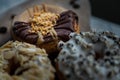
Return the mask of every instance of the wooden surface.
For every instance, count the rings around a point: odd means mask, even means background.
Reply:
[[[90,25],[89,27],[90,23],[89,24],[90,20],[89,22],[90,18],[90,8],[88,0],[78,0],[78,2],[77,2],[80,6],[80,8],[79,9],[75,9],[69,4],[70,0],[25,0],[25,2],[16,6],[15,6],[7,11],[1,15],[0,16],[0,26],[6,26],[8,30],[6,34],[0,34],[0,45],[1,45],[11,39],[11,35],[10,32],[12,20],[11,19],[11,15],[18,15],[28,8],[33,7],[35,5],[39,5],[43,3],[53,5],[60,6],[67,9],[72,10],[78,14],[79,18],[79,22],[81,31],[89,31],[90,29]]]

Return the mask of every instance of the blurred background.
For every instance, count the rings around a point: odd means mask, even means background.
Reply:
[[[120,24],[120,0],[87,0],[90,1],[92,15],[106,20],[119,24]],[[0,14],[13,7],[14,6],[18,5],[25,2],[26,1],[28,0],[0,0],[0,11],[1,9]],[[76,1],[78,0],[74,0],[72,1]],[[71,1],[73,0],[69,0]]]
[[[119,24],[120,24],[120,0],[90,0],[92,11],[92,15],[106,20]]]
[[[92,30],[97,29],[97,31],[107,31],[105,30],[111,31],[120,36],[120,0],[88,0],[90,1],[91,9],[92,18],[91,18],[90,22],[92,29]]]

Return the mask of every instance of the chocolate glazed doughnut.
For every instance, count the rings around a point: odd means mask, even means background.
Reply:
[[[51,11],[44,9],[46,10],[42,10],[44,11],[39,14],[42,15],[42,21],[43,20],[52,15],[53,15],[49,20],[48,22],[44,21],[38,24],[40,24],[39,27],[37,22],[35,22],[34,18],[37,19],[39,18],[35,16],[37,15],[35,13],[32,20],[32,22],[30,21],[24,22],[26,21],[21,21],[17,20],[15,21],[12,29],[12,33],[15,40],[23,41],[26,42],[36,45],[41,48],[45,48],[48,54],[50,54],[58,51],[57,49],[57,45],[60,39],[61,40],[65,41],[69,40],[69,39],[68,35],[72,32],[74,32],[79,33],[80,29],[79,31],[78,22],[78,18],[77,14],[70,10],[61,12],[59,13],[53,12],[49,12]],[[49,24],[50,26],[52,28],[47,28],[49,29],[45,30],[48,26],[49,27],[48,25],[46,26],[43,25],[45,24],[45,25],[47,24],[51,22],[49,21],[53,21],[52,27],[51,24]],[[40,25],[41,26],[43,27],[41,31]],[[38,20],[38,22],[41,21],[41,20]],[[34,10],[33,10],[33,11],[37,12]],[[40,17],[41,19],[41,16],[39,16]],[[35,25],[33,24],[36,23]],[[45,11],[45,15],[44,13]],[[43,17],[44,15],[45,17]],[[45,23],[43,24],[41,23]],[[38,8],[37,9],[38,11]],[[35,29],[36,28],[38,29]],[[52,30],[49,30],[50,29]]]

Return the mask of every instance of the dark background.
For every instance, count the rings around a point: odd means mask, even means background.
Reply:
[[[110,21],[115,23],[120,24],[120,0],[90,0],[91,7],[92,11],[92,15],[95,16],[96,16],[103,19]]]

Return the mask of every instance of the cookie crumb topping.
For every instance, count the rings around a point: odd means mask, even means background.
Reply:
[[[65,43],[61,41],[58,46],[61,50],[57,59],[58,59],[58,63],[60,71],[66,76],[67,80],[120,80],[120,44],[119,45],[120,40],[119,36],[116,35],[110,32],[106,31],[107,32],[81,32],[80,34],[72,33],[70,35],[71,39]],[[69,74],[69,78],[68,76]]]

